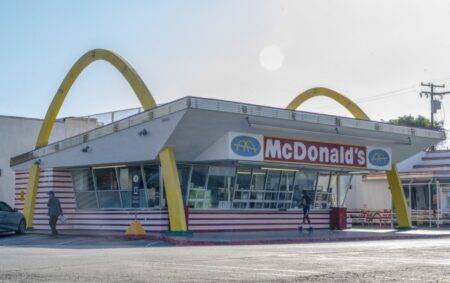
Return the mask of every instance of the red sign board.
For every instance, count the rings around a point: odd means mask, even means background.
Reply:
[[[367,148],[363,146],[344,145],[340,144],[326,143],[308,141],[296,140],[272,137],[264,137],[264,160],[287,162],[293,162],[335,166],[358,167],[364,168],[367,167],[366,154],[367,156]]]

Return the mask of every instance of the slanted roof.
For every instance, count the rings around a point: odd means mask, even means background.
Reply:
[[[445,133],[438,131],[407,127],[378,122],[300,111],[229,101],[194,97],[186,97],[129,117],[111,124],[15,157],[11,159],[11,166],[18,168],[25,169],[33,162],[39,159],[44,167],[64,167],[111,163],[133,162],[157,159],[158,152],[165,146],[174,146],[177,161],[195,161],[201,153],[206,150],[227,133],[231,131],[301,139],[313,141],[328,142],[356,145],[391,147],[393,154],[393,162],[399,162],[444,139]],[[145,128],[149,134],[144,136],[139,134]],[[82,152],[88,146],[90,151]]]

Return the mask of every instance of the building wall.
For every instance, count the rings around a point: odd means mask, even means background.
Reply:
[[[131,222],[135,219],[135,212],[132,210],[97,210],[93,211],[85,210],[76,210],[76,203],[72,183],[72,177],[70,171],[47,169],[41,170],[33,224],[33,228],[39,230],[49,230],[47,210],[48,192],[53,190],[60,201],[63,212],[67,219],[67,223],[58,225],[58,229],[95,230],[102,230],[125,231]],[[138,210],[136,217],[142,224],[145,229],[150,232],[168,231],[168,216],[166,210]],[[15,173],[15,207],[20,210],[23,210],[24,204],[23,198],[21,198],[21,192],[26,192],[28,173],[27,171],[19,171]]]
[[[60,200],[64,214],[67,218],[67,223],[58,225],[58,229],[125,231],[129,225],[135,218],[135,213],[133,209],[109,210],[77,210],[75,196],[73,189],[71,171],[51,169],[45,169],[41,171],[36,203],[33,228],[39,230],[49,230],[47,211],[48,192],[53,191]],[[213,231],[262,230],[293,230],[298,229],[303,217],[302,211],[298,210],[281,211],[273,210],[231,210],[209,209],[191,209],[188,215],[188,226],[190,231]],[[169,230],[169,220],[167,210],[140,209],[136,216],[147,232],[160,232]],[[24,200],[21,196],[26,192],[28,171],[16,171],[15,176],[15,207],[22,211],[24,206]],[[328,229],[330,225],[330,213],[328,209],[312,211],[310,215],[312,226],[317,229]]]
[[[388,188],[388,184],[386,180],[381,180],[375,179],[368,180],[361,175],[355,175],[350,179],[350,175],[340,175],[339,190],[340,198],[336,197],[338,192],[337,187],[336,176],[333,175],[330,182],[329,181],[329,176],[323,175],[319,177],[318,184],[318,189],[326,190],[329,182],[331,190],[331,205],[333,206],[337,205],[337,200],[339,199],[343,206],[351,210],[359,210],[363,209],[376,210],[380,210],[391,209],[391,202],[392,204],[391,194]],[[351,184],[350,189],[346,192],[349,182]]]
[[[0,116],[0,131],[2,138],[0,145],[0,168],[1,172],[0,179],[0,200],[12,205],[14,204],[14,173],[10,166],[10,158],[34,149],[36,139],[43,121],[39,119],[33,119],[20,117]],[[50,142],[61,140],[92,129],[97,127],[97,123],[95,119],[73,118],[66,118],[57,122],[51,136]]]
[[[214,231],[261,230],[296,230],[301,225],[303,214],[300,210],[279,211],[273,210],[255,210],[241,211],[219,210],[193,210],[189,212],[188,225],[190,231]],[[330,229],[330,211],[326,209],[324,210],[315,210],[310,213],[311,226],[316,229]],[[306,227],[310,227],[306,223]]]
[[[352,182],[352,188],[348,191],[345,203],[345,206],[349,209],[361,209],[365,208],[371,210],[377,210],[392,209],[392,201],[391,194],[388,188],[388,184],[386,180],[367,180],[360,175],[358,176],[354,176]]]

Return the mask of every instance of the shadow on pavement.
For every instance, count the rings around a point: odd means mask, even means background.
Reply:
[[[66,235],[62,234],[57,236],[53,236],[44,234],[26,233],[22,235],[17,235],[13,233],[0,233],[0,247],[44,248],[67,249],[101,249],[124,248],[142,248],[159,247],[172,246],[164,241],[147,239],[132,239],[120,238],[116,236],[88,236]]]

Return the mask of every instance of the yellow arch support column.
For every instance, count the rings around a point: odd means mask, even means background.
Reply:
[[[67,95],[71,87],[81,72],[94,61],[101,60],[107,61],[117,69],[124,77],[132,88],[145,111],[155,107],[156,103],[153,97],[144,82],[128,62],[115,53],[104,49],[94,49],[86,53],[77,60],[65,77],[57,91],[48,109],[37,139],[36,145],[36,149],[47,145],[58,114]],[[24,211],[24,215],[26,219],[27,227],[32,227],[36,196],[38,188],[40,169],[39,165],[35,162],[30,169]],[[186,226],[184,212],[184,207],[179,214],[168,214],[172,223],[182,223],[184,220],[184,226],[180,224],[181,228],[175,226],[178,230]],[[173,203],[175,198],[175,207],[177,204],[176,200],[181,197],[181,189],[178,181],[178,187],[171,187],[173,197],[167,199],[168,205],[174,207]],[[173,154],[170,156],[165,156],[160,157],[162,163],[175,163],[175,158]],[[167,168],[173,171],[165,173],[178,177],[175,165],[175,173],[173,168]]]
[[[173,148],[169,147],[165,147],[160,153],[159,155],[161,163],[164,186],[165,191],[168,202],[168,211],[170,219],[170,231],[179,232],[183,232],[187,231],[187,225],[185,217],[185,213],[184,208],[180,186],[179,178]],[[179,216],[177,217],[170,217],[172,216]]]
[[[297,109],[301,104],[310,99],[317,96],[324,96],[333,99],[347,109],[355,118],[365,120],[371,120],[358,105],[345,96],[335,91],[327,88],[319,87],[310,89],[300,94],[292,100],[286,108],[292,110]],[[392,164],[392,170],[386,171],[387,179],[389,184],[394,205],[397,214],[398,228],[408,229],[412,227],[411,220],[405,196],[397,170],[396,164]]]
[[[399,176],[396,164],[392,164],[392,169],[386,172],[387,177],[395,209],[397,214],[398,228],[403,229],[408,229],[412,227],[412,224],[407,203],[400,177]]]

